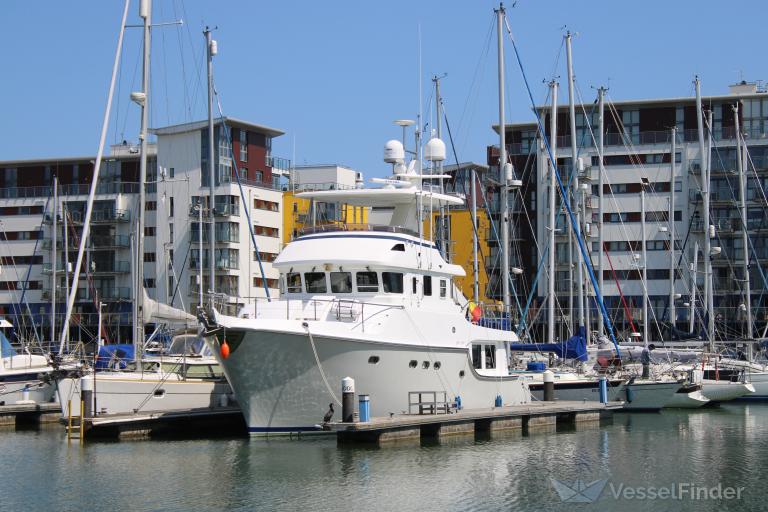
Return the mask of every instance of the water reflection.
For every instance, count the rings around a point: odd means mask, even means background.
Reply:
[[[60,510],[76,508],[115,512],[125,510],[368,510],[572,510],[579,505],[561,503],[551,480],[567,481],[607,479],[614,484],[656,486],[685,481],[703,485],[745,486],[747,490],[739,509],[762,509],[762,476],[768,468],[768,442],[760,432],[768,417],[768,405],[730,405],[701,411],[665,411],[660,414],[617,414],[611,423],[581,424],[544,434],[513,431],[378,448],[338,447],[334,438],[305,438],[299,441],[231,439],[105,443],[82,446],[66,443],[62,429],[0,433],[0,445],[7,477],[0,481],[3,510]],[[721,502],[615,502],[606,487],[600,500],[583,510],[722,510]]]

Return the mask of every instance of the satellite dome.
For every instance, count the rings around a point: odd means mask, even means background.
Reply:
[[[435,162],[440,161],[444,161],[446,157],[446,147],[444,143],[440,138],[434,137],[427,142],[425,150],[425,159]]]
[[[384,149],[384,162],[394,164],[399,163],[403,163],[405,159],[405,154],[403,146],[401,142],[397,140],[393,139],[386,142]]]

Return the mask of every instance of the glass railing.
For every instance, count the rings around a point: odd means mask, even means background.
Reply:
[[[52,195],[52,186],[34,186],[30,187],[8,187],[0,189],[0,199],[15,198],[35,198],[39,197],[44,198]],[[97,185],[96,194],[107,194],[138,193],[138,184],[133,182],[104,182]],[[65,196],[80,195],[87,196],[90,192],[90,184],[72,184],[68,185],[59,185],[57,194]]]
[[[300,236],[324,232],[355,231],[363,231],[384,232],[408,234],[414,236],[419,236],[416,232],[406,228],[397,226],[366,224],[325,224],[312,227],[306,227],[298,230],[298,235]]]
[[[265,165],[274,169],[283,171],[287,171],[291,169],[291,161],[288,159],[272,156],[265,156]]]

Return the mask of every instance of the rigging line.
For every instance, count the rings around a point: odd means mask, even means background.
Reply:
[[[328,392],[333,399],[341,407],[342,403],[337,396],[330,385],[327,379],[318,355],[313,337],[311,331],[310,331],[308,322],[304,321],[302,324],[308,336],[310,343],[315,359],[319,372]]]
[[[230,141],[229,148],[230,155],[234,169],[234,173],[236,178],[248,223],[248,227],[262,279],[262,283],[266,296],[268,302],[272,302],[268,286],[268,280],[266,276],[256,240],[251,218],[250,213],[250,204],[247,200],[243,189],[240,177],[240,170],[237,165],[237,161],[234,154],[232,141],[230,131],[222,111],[221,103],[219,95],[214,87],[217,106],[226,137]],[[215,226],[211,227],[211,236],[214,237],[214,230]]]
[[[621,358],[618,345],[612,325],[606,311],[602,296],[602,291],[598,288],[591,261],[588,257],[584,241],[581,236],[580,230],[567,195],[548,139],[545,136],[543,139],[548,153],[553,163],[553,170],[559,186],[561,194],[564,198],[564,204],[568,212],[571,222],[583,259],[587,264],[588,273],[593,285],[601,311],[612,341],[617,352],[617,356]],[[531,90],[517,46],[510,30],[509,34],[518,65],[520,69],[537,122],[542,133],[544,132],[541,120],[536,107]]]
[[[177,37],[180,59],[182,75],[183,95],[184,103],[182,106],[182,117],[191,122],[191,112],[188,111],[189,105],[189,93],[187,81],[186,61],[183,50],[182,31],[183,30],[178,24],[175,28],[175,32]],[[177,12],[177,4],[176,0],[172,0],[173,15],[176,20],[180,19]]]
[[[487,64],[487,57],[490,50],[490,43],[495,22],[495,16],[491,16],[489,26],[485,40],[485,44],[476,63],[474,73],[459,121],[457,129],[457,137],[460,141],[468,139],[462,132],[470,130],[464,126],[465,116],[469,113],[468,126],[473,118],[477,102],[480,96],[479,92],[482,84],[483,73],[481,73],[485,68]],[[461,147],[462,153],[465,148]],[[480,81],[478,84],[478,77],[480,77]],[[474,88],[477,83],[477,89]]]

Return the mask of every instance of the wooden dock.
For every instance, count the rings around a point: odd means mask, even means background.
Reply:
[[[51,423],[57,423],[61,417],[61,406],[57,403],[19,403],[15,404],[0,406],[0,427],[14,427],[22,425],[29,425]]]
[[[609,416],[614,411],[622,408],[624,402],[611,402],[605,405],[597,402],[555,401],[553,402],[538,402],[522,405],[483,409],[465,409],[449,414],[404,414],[372,418],[370,422],[345,423],[335,422],[326,424],[325,428],[336,433],[339,443],[365,443],[384,444],[396,441],[426,438],[440,438],[445,436],[472,435],[476,432],[496,432],[512,430],[528,431],[539,429],[554,429],[559,423],[574,424],[600,421],[601,417]]]
[[[184,410],[168,412],[150,411],[128,414],[106,414],[84,419],[84,439],[145,439],[155,437],[213,436],[242,434],[248,432],[241,411],[238,407],[217,407]]]

